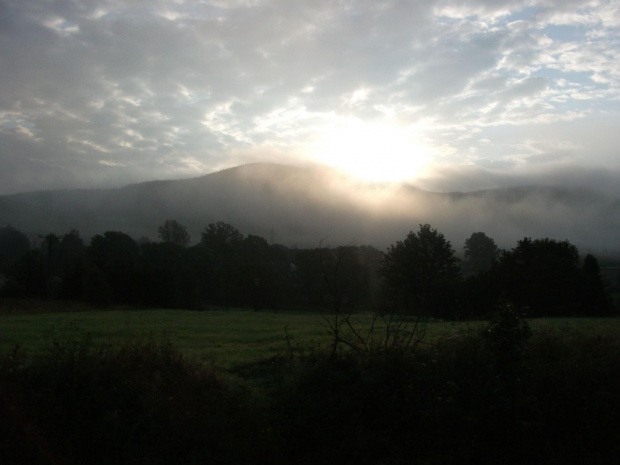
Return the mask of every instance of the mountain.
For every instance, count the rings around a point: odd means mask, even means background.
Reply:
[[[288,246],[315,247],[322,239],[324,244],[335,245],[352,243],[371,244],[381,248],[404,238],[410,230],[417,230],[420,223],[429,223],[441,232],[460,250],[465,239],[474,231],[484,231],[502,247],[511,248],[523,237],[567,239],[584,251],[607,251],[620,249],[620,199],[587,190],[538,186],[499,189],[462,193],[436,193],[424,191],[407,184],[364,183],[330,168],[303,168],[272,164],[249,164],[191,179],[140,183],[117,189],[69,190],[46,191],[0,196],[0,227],[8,224],[32,235],[54,233],[61,234],[73,228],[78,229],[84,238],[110,230],[119,230],[138,238],[143,236],[157,240],[157,229],[166,219],[174,219],[186,225],[194,241],[198,241],[202,230],[210,223],[222,221],[232,224],[244,234],[254,234]]]

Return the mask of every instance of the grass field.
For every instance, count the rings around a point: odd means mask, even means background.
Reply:
[[[78,339],[87,335],[95,342],[114,343],[129,338],[167,337],[173,345],[188,357],[203,361],[215,361],[220,367],[229,367],[236,364],[247,363],[279,354],[286,354],[290,346],[295,349],[320,346],[330,343],[329,335],[317,314],[309,312],[278,312],[268,311],[256,312],[249,310],[237,309],[200,311],[172,310],[125,310],[95,310],[76,312],[37,313],[0,316],[0,349],[8,350],[18,343],[31,352],[43,350],[55,341],[64,341]],[[454,331],[454,325],[449,323],[434,323],[429,328],[432,334]],[[360,325],[370,321],[369,316],[361,315],[357,319]]]
[[[29,352],[34,353],[44,350],[54,342],[62,342],[88,337],[92,338],[93,342],[114,344],[129,338],[166,338],[187,357],[205,362],[214,362],[222,368],[229,368],[235,365],[249,363],[272,356],[286,354],[291,347],[296,350],[326,345],[330,343],[330,336],[317,314],[310,312],[291,312],[255,311],[240,309],[216,309],[204,311],[115,309],[109,310],[82,310],[69,305],[65,308],[60,303],[51,308],[43,308],[39,313],[31,306],[7,312],[6,306],[0,314],[0,350],[5,351],[14,347],[18,343]],[[552,319],[530,320],[533,331],[545,326],[551,326],[569,335],[572,331],[620,334],[620,319],[609,319],[560,318]],[[475,331],[484,326],[486,322],[449,322],[435,321],[428,323],[426,341],[468,331]],[[370,320],[369,315],[360,315],[355,317],[360,327],[368,327]]]
[[[332,341],[316,313],[212,309],[207,311],[112,309],[87,309],[74,304],[0,301],[0,463],[189,463],[345,464],[422,463],[620,463],[619,393],[620,319],[553,319],[528,321],[533,335],[511,326],[513,319],[497,320],[489,327],[487,322],[429,322],[425,341],[413,354],[393,351],[314,353],[309,357],[297,357],[297,353]],[[369,323],[369,315],[356,315],[361,328]],[[27,351],[12,350],[18,343]]]

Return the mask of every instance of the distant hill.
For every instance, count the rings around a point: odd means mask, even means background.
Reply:
[[[201,231],[210,223],[222,221],[232,224],[244,234],[254,234],[289,246],[314,247],[323,239],[325,244],[336,245],[351,243],[370,244],[383,248],[403,238],[411,230],[417,230],[419,223],[429,223],[447,236],[458,251],[472,232],[483,231],[496,240],[501,247],[511,248],[523,236],[567,239],[579,246],[582,251],[614,251],[620,249],[620,200],[590,191],[534,186],[461,193],[436,193],[424,191],[407,184],[394,185],[361,182],[329,168],[303,168],[272,164],[250,164],[186,180],[147,182],[114,189],[46,191],[0,196],[0,227],[9,224],[29,234],[65,233],[72,228],[78,229],[84,238],[110,230],[120,230],[136,238],[145,237],[156,240],[158,227],[167,219],[175,219],[187,226],[194,242],[199,240]]]

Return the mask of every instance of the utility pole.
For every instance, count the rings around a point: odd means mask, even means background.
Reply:
[[[48,269],[51,269],[52,253],[52,249],[54,244],[58,243],[62,237],[60,238],[51,232],[50,234],[44,235],[38,235],[39,238],[44,240],[42,242],[47,243],[48,265]]]

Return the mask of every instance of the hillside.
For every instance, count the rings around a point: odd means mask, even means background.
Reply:
[[[369,244],[384,247],[400,239],[420,223],[429,223],[443,233],[459,251],[465,239],[474,231],[484,231],[504,247],[511,247],[523,236],[569,239],[584,251],[613,251],[620,247],[620,200],[590,191],[535,186],[460,193],[431,193],[406,184],[396,185],[362,183],[328,168],[302,168],[271,164],[250,164],[186,180],[147,182],[114,189],[46,191],[0,196],[0,225],[9,224],[29,234],[63,233],[72,228],[78,229],[85,238],[109,230],[119,230],[138,238],[144,236],[153,240],[157,238],[157,227],[167,219],[174,219],[186,225],[195,242],[207,224],[221,220],[232,224],[245,234],[255,234],[286,245],[303,247],[316,246],[322,238],[330,245],[350,243]]]

